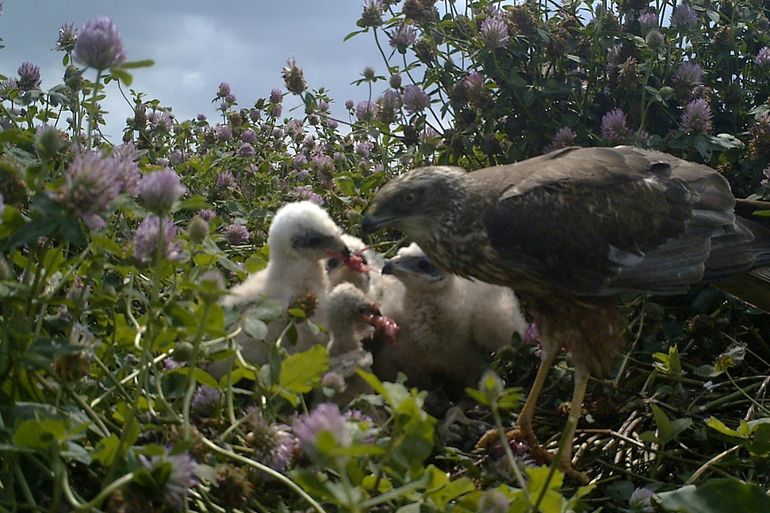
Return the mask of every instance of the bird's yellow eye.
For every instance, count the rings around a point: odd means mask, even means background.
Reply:
[[[406,192],[402,197],[402,199],[403,203],[407,204],[411,204],[415,202],[416,201],[416,197],[415,193],[411,192]]]

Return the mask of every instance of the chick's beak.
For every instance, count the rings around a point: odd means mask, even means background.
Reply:
[[[392,275],[394,274],[395,266],[394,264],[390,262],[386,262],[383,267],[381,271],[382,274],[387,274]]]

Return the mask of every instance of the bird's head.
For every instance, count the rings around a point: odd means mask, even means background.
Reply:
[[[287,204],[278,210],[271,224],[268,235],[268,244],[273,254],[288,257],[300,258],[312,260],[321,260],[331,255],[349,256],[349,251],[342,237],[342,232],[324,209],[309,201],[302,201]]]
[[[377,305],[368,298],[365,293],[351,283],[342,283],[334,288],[329,294],[326,307],[328,327],[332,334],[339,333],[351,327],[360,332],[370,326],[374,328],[374,332],[382,335],[393,342],[398,334],[398,325],[390,318],[382,315]]]
[[[412,243],[409,247],[400,249],[396,257],[388,260],[382,270],[382,274],[392,274],[409,288],[416,288],[423,289],[427,288],[434,289],[445,286],[451,276],[433,264],[416,243]]]
[[[368,255],[372,255],[372,251],[368,249],[361,239],[347,234],[343,234],[342,238],[351,253],[347,256],[340,254],[330,256],[325,262],[325,266],[331,288],[345,282],[352,283],[362,290],[367,291],[371,283],[371,279],[370,272],[372,268],[369,264]]]
[[[431,166],[412,170],[390,181],[378,191],[364,218],[362,229],[367,234],[385,227],[396,229],[415,241],[425,241],[435,229],[446,221],[445,217],[452,214],[458,196],[462,191],[462,179],[466,172],[460,168],[448,166]]]

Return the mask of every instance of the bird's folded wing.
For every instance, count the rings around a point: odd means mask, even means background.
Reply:
[[[710,168],[660,153],[626,148],[567,149],[517,164],[481,170],[478,180],[486,180],[499,189],[499,201],[487,214],[485,222],[491,245],[503,261],[534,275],[548,284],[577,294],[598,296],[613,294],[624,290],[657,293],[679,293],[702,278],[715,241],[720,237],[740,239],[735,233],[734,199],[724,178]]]

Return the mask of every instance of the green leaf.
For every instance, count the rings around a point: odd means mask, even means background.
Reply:
[[[706,422],[707,425],[713,429],[727,436],[738,438],[745,438],[745,436],[735,430],[728,428],[723,422],[718,419],[714,417],[709,417]]]
[[[110,77],[118,80],[127,86],[131,85],[133,81],[133,77],[129,72],[119,68],[114,68],[110,70]]]
[[[762,487],[742,482],[732,478],[712,479],[699,486],[685,486],[677,490],[658,494],[655,498],[664,510],[686,513],[702,513],[749,512],[756,513],[770,511],[770,498]]]
[[[756,429],[752,435],[751,441],[745,444],[746,448],[753,457],[762,458],[767,458],[770,454],[770,424],[760,424]]]
[[[144,60],[124,62],[120,66],[121,69],[132,69],[150,67],[154,65],[155,61],[151,59],[144,59]]]
[[[320,383],[324,373],[329,369],[329,360],[327,350],[323,345],[317,344],[306,351],[291,355],[282,362],[281,367],[279,381],[279,386],[289,391],[297,393],[305,393],[309,392]]]
[[[260,319],[252,315],[243,317],[243,328],[246,333],[253,338],[259,340],[264,340],[268,333],[267,325]]]
[[[100,463],[104,467],[108,467],[112,465],[118,453],[120,445],[120,440],[115,434],[111,434],[106,438],[102,439],[97,446],[92,454],[92,458]]]
[[[658,431],[658,441],[663,444],[664,444],[674,439],[682,432],[689,428],[692,424],[692,420],[688,418],[677,419],[673,421],[671,421],[663,410],[653,403],[651,407]]]
[[[334,179],[336,185],[341,192],[346,196],[352,197],[356,195],[356,191],[355,184],[352,178],[348,176],[340,176]]]
[[[198,383],[214,388],[218,388],[219,385],[217,380],[213,376],[202,369],[196,367],[193,372],[193,376]],[[188,376],[191,369],[188,367],[178,367],[180,368],[173,369],[167,372],[167,374],[178,374]]]
[[[183,201],[176,207],[175,211],[186,210],[198,210],[202,209],[211,208],[211,205],[203,196],[198,195],[187,198]]]
[[[22,422],[17,426],[13,436],[13,443],[17,445],[38,449],[44,449],[56,443],[60,443],[66,439],[67,431],[67,422],[61,419],[52,419],[38,420],[30,419]]]
[[[564,480],[564,476],[562,472],[556,469],[550,479],[548,477],[551,470],[548,466],[534,467],[526,468],[527,479],[527,487],[529,491],[531,500],[535,500],[545,489],[545,494],[539,510],[544,513],[557,512],[561,512],[563,499],[560,490]]]

